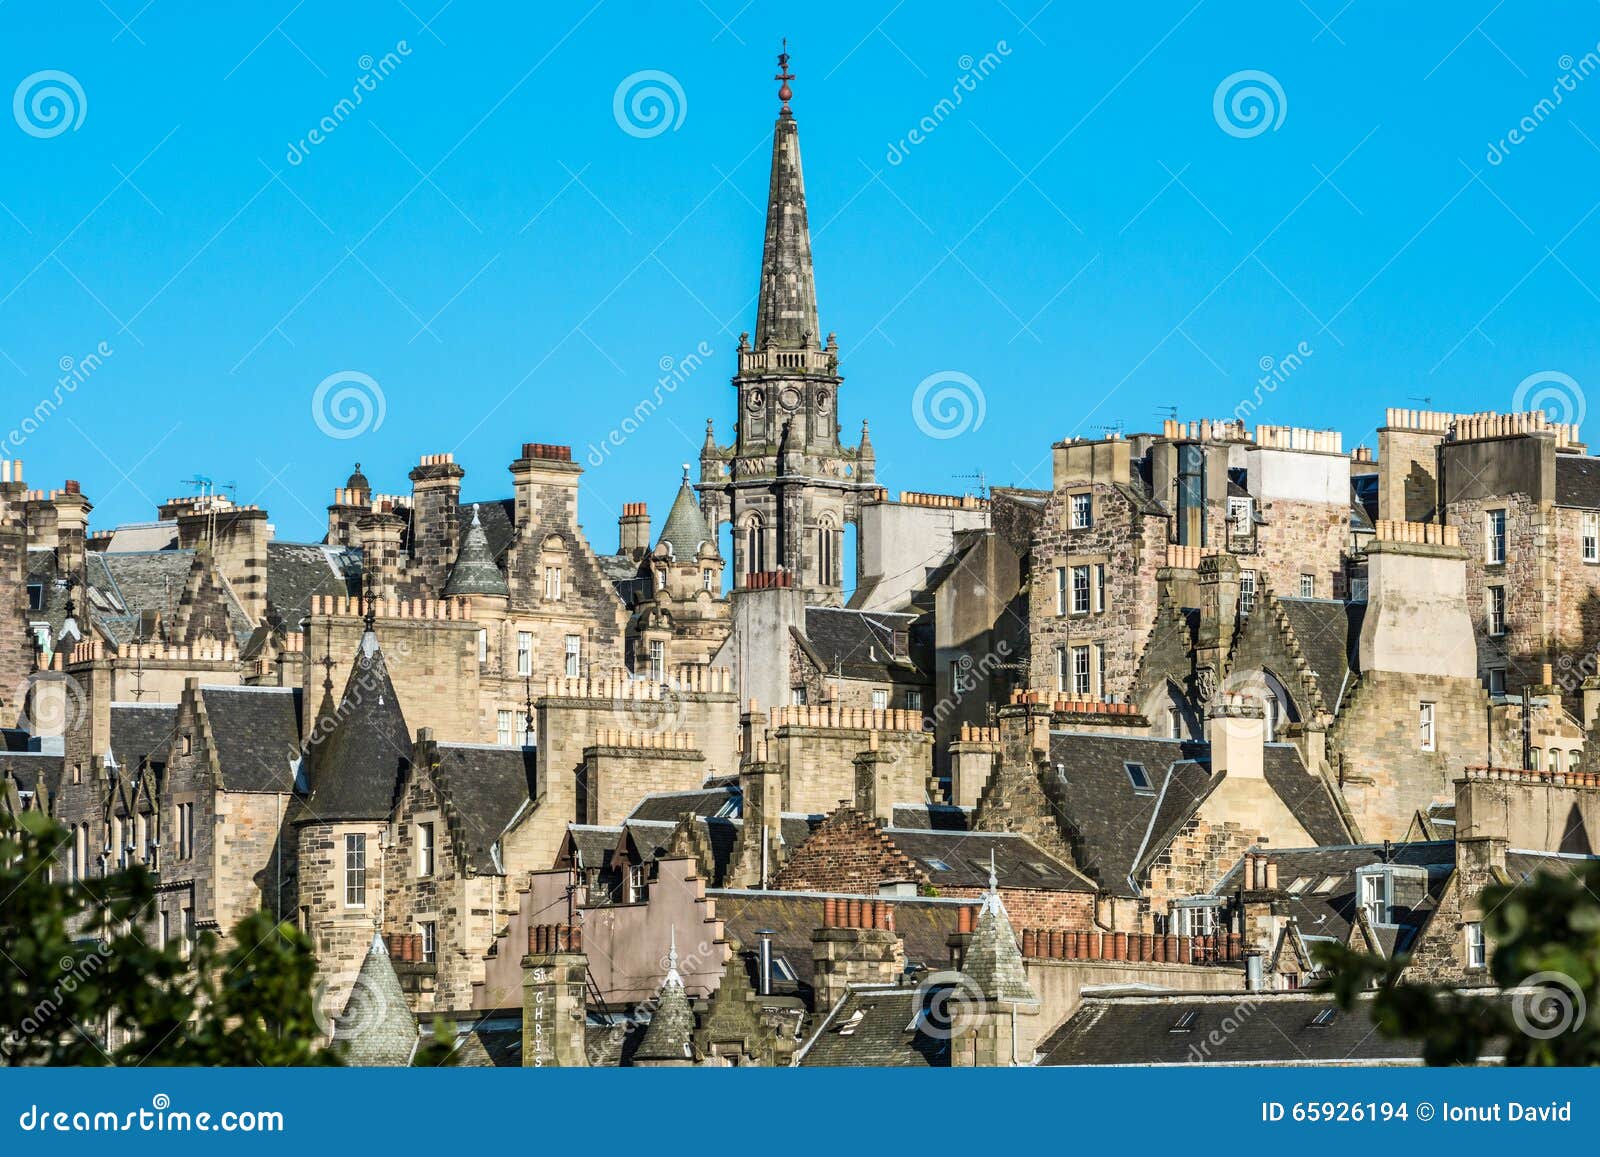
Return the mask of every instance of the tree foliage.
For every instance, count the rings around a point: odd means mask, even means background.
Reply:
[[[1540,872],[1525,881],[1490,886],[1482,892],[1483,924],[1489,950],[1489,979],[1507,993],[1495,995],[1403,980],[1408,956],[1386,959],[1333,944],[1317,945],[1316,956],[1332,975],[1322,986],[1347,1010],[1365,993],[1372,993],[1371,1013],[1380,1031],[1388,1036],[1420,1040],[1429,1065],[1471,1064],[1487,1057],[1503,1057],[1506,1065],[1600,1065],[1600,864],[1586,863],[1563,875]]]

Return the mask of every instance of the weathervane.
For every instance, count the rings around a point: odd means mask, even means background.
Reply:
[[[782,102],[781,115],[787,115],[791,113],[789,102],[792,98],[792,90],[788,82],[796,78],[788,69],[790,56],[787,52],[787,41],[785,36],[783,40],[783,49],[778,56],[778,63],[780,71],[774,78],[783,82],[778,94]]]

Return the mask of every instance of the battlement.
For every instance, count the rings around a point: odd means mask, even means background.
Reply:
[[[1385,427],[1393,429],[1435,434],[1457,441],[1541,433],[1554,433],[1558,449],[1581,446],[1578,423],[1552,423],[1544,411],[1536,410],[1510,414],[1487,411],[1465,413],[1389,408],[1385,412]]]
[[[820,706],[787,706],[774,708],[771,714],[771,727],[775,729],[787,727],[798,728],[905,732],[921,733],[924,729],[921,712],[899,709],[843,708],[834,703]]]
[[[379,619],[429,621],[471,621],[470,601],[466,596],[447,599],[379,599],[373,603],[375,617]],[[313,595],[310,608],[312,616],[360,618],[366,614],[367,605],[360,597]]]
[[[674,731],[659,732],[647,731],[633,731],[615,728],[601,728],[596,731],[593,746],[601,747],[659,751],[664,750],[687,752],[694,750],[694,737],[690,732]]]
[[[1600,788],[1600,773],[1545,771],[1484,766],[1469,766],[1464,771],[1463,780],[1538,784],[1575,788]]]
[[[1459,547],[1460,543],[1458,526],[1410,522],[1395,520],[1378,520],[1375,524],[1376,538],[1380,541]]]
[[[1183,569],[1198,570],[1202,559],[1218,553],[1218,548],[1211,546],[1202,546],[1167,544],[1165,567],[1172,569]]]

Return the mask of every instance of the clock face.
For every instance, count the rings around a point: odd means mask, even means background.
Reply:
[[[765,407],[765,397],[764,390],[757,388],[751,390],[747,396],[747,406],[751,412],[759,412]]]
[[[784,389],[780,395],[780,404],[785,410],[792,411],[798,408],[800,401],[800,397],[799,393],[795,388],[790,387]]]

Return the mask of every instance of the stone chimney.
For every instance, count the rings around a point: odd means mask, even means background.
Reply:
[[[999,728],[963,724],[957,738],[949,746],[951,766],[951,803],[963,807],[974,807],[995,769],[1000,750]]]
[[[741,845],[737,877],[747,886],[761,888],[781,867],[781,825],[783,794],[781,766],[768,759],[762,742],[754,758],[747,754],[740,770],[742,802]]]
[[[894,928],[894,902],[861,898],[831,897],[823,899],[823,924],[813,932],[814,982],[814,1010],[820,1015],[833,1008],[851,985],[896,983],[904,973],[906,961],[904,947]]]
[[[385,504],[384,508],[361,517],[356,524],[356,531],[362,551],[365,576],[370,585],[370,592],[380,599],[396,597],[399,584],[404,574],[404,560],[401,549],[401,537],[406,521]]]
[[[872,731],[869,735],[869,748],[854,757],[855,779],[855,809],[864,816],[874,819],[883,827],[892,821],[894,801],[889,790],[889,780],[895,756],[878,748],[878,734]]]
[[[179,548],[210,551],[217,570],[229,583],[252,625],[257,624],[265,613],[267,596],[267,546],[271,536],[267,511],[255,506],[220,506],[209,510],[193,508],[177,516]]]
[[[436,594],[443,589],[456,555],[459,526],[459,496],[464,470],[449,453],[424,455],[409,474],[412,485],[412,508],[411,549],[412,561],[430,594]]]
[[[563,924],[530,926],[528,952],[522,962],[524,983],[522,1064],[534,1067],[588,1067],[585,1037],[587,960],[582,948],[582,928]]]
[[[52,495],[52,502],[56,515],[56,550],[59,573],[76,575],[81,572],[85,563],[88,516],[93,507],[82,494],[77,480],[67,480],[62,490]]]
[[[768,706],[789,703],[791,691],[791,675],[788,658],[791,644],[791,631],[805,632],[805,591],[794,585],[787,571],[740,575],[733,596],[733,626],[730,644],[736,649],[732,666],[738,680],[737,692],[743,700],[753,699]]]
[[[577,523],[577,494],[582,468],[573,462],[570,446],[539,443],[527,443],[522,445],[522,455],[509,467],[513,477],[515,500],[514,516],[516,528],[521,532],[531,524],[569,527]],[[560,505],[565,513],[557,513],[550,508]]]
[[[624,504],[622,513],[619,519],[619,541],[618,554],[626,556],[636,561],[642,560],[651,551],[651,522],[646,502],[629,502]]]
[[[1465,592],[1467,551],[1460,546],[1457,527],[1379,519],[1374,540],[1367,545],[1368,575],[1368,604],[1360,632],[1359,657],[1362,673],[1381,671],[1430,676],[1450,676],[1472,680],[1477,679],[1477,647]]]
[[[1264,711],[1260,705],[1237,694],[1220,691],[1207,712],[1205,730],[1210,749],[1212,776],[1226,774],[1231,779],[1262,779],[1264,775],[1264,750],[1265,728]]]

